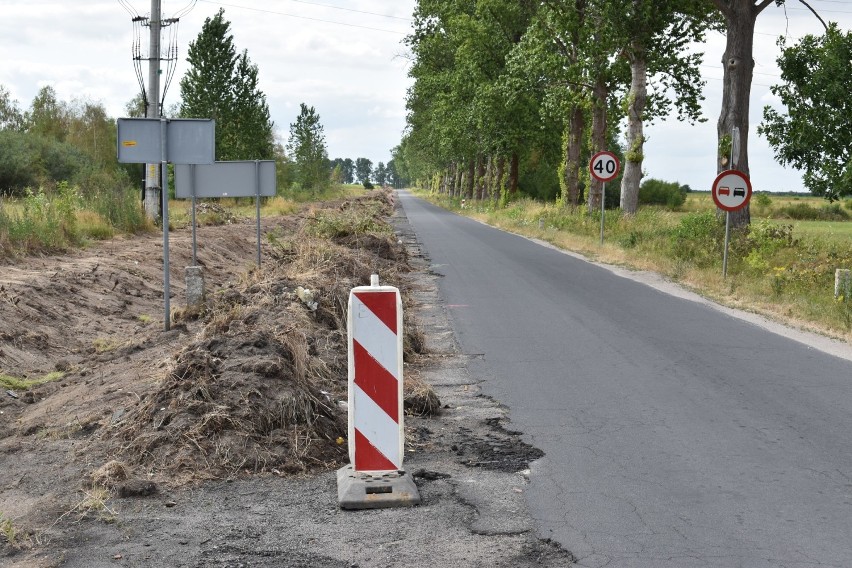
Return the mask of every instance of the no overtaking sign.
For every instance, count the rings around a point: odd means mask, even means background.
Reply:
[[[737,170],[726,170],[719,174],[713,184],[712,189],[712,197],[718,208],[728,212],[736,211],[746,206],[749,202],[752,192],[752,187],[748,177],[745,173]]]

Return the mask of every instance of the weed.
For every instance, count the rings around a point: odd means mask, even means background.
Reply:
[[[96,353],[100,354],[110,352],[119,349],[127,344],[127,342],[112,338],[96,338],[93,342],[93,347]]]
[[[12,521],[0,514],[0,532],[5,538],[8,544],[13,547],[16,545],[17,539],[17,530]]]
[[[840,295],[835,299],[835,303],[839,317],[846,330],[852,330],[852,303],[846,295]]]
[[[84,210],[76,212],[77,224],[81,234],[85,237],[97,240],[103,240],[108,239],[114,236],[115,230],[109,222],[98,213],[94,211]]]
[[[89,489],[83,491],[84,497],[77,507],[81,520],[93,514],[98,520],[109,522],[115,521],[117,513],[107,505],[108,500],[112,497],[111,491],[105,487],[97,485]]]
[[[27,548],[32,548],[33,544],[31,535],[22,531],[15,525],[13,521],[0,512],[0,535],[5,539],[8,546],[14,550],[21,550]]]
[[[694,213],[685,215],[671,233],[671,250],[674,258],[689,261],[700,267],[708,267],[717,263],[721,257],[722,247],[724,240],[724,227],[712,212],[705,213]]]
[[[0,388],[18,391],[25,391],[30,389],[35,386],[58,380],[65,376],[63,372],[53,372],[41,377],[31,378],[21,378],[0,374]]]

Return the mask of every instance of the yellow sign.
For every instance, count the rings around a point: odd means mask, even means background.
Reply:
[[[133,140],[129,140],[125,141],[122,141],[122,145],[125,147],[134,147],[137,145],[137,141]]]

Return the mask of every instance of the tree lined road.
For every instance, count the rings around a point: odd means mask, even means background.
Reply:
[[[471,374],[482,381],[484,391],[510,408],[513,424],[547,455],[533,465],[527,498],[541,536],[553,538],[576,555],[580,566],[620,568],[759,567],[852,566],[852,359],[832,356],[699,303],[679,298],[555,250],[445,211],[401,192],[402,205],[436,272],[444,275],[440,285],[463,353],[483,355],[471,364]]]

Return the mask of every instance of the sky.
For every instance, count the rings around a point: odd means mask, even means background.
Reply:
[[[173,28],[164,33],[164,42],[176,30],[178,60],[175,75],[166,97],[166,109],[179,102],[179,81],[187,70],[186,57],[189,42],[195,40],[205,20],[223,7],[238,51],[247,50],[249,58],[259,67],[260,89],[265,92],[278,137],[286,142],[290,124],[296,120],[301,102],[314,107],[324,127],[330,158],[369,158],[375,164],[388,161],[405,128],[405,94],[412,81],[407,76],[410,63],[402,40],[410,29],[414,0],[237,0],[222,3],[209,0],[162,0],[163,17],[169,18],[190,9]],[[112,117],[125,116],[124,105],[140,91],[130,51],[134,38],[131,14],[150,15],[150,0],[0,0],[0,82],[26,110],[40,87],[52,85],[61,100],[84,99],[102,103]],[[716,124],[721,106],[723,35],[715,34],[695,50],[705,52],[701,73],[705,79],[704,124],[679,123],[675,117],[646,126],[645,175],[687,185],[696,190],[709,190],[715,177]],[[769,87],[779,82],[777,37],[785,35],[789,46],[806,34],[822,34],[822,25],[799,1],[789,0],[787,8],[770,6],[758,18],[755,39],[755,72],[751,96],[749,155],[752,184],[757,191],[805,191],[800,172],[782,167],[774,161],[772,150],[756,132],[765,104],[781,108]],[[808,0],[826,21],[837,21],[843,30],[852,30],[852,0]],[[142,56],[147,56],[148,28],[142,28]],[[141,70],[147,82],[147,61]]]

